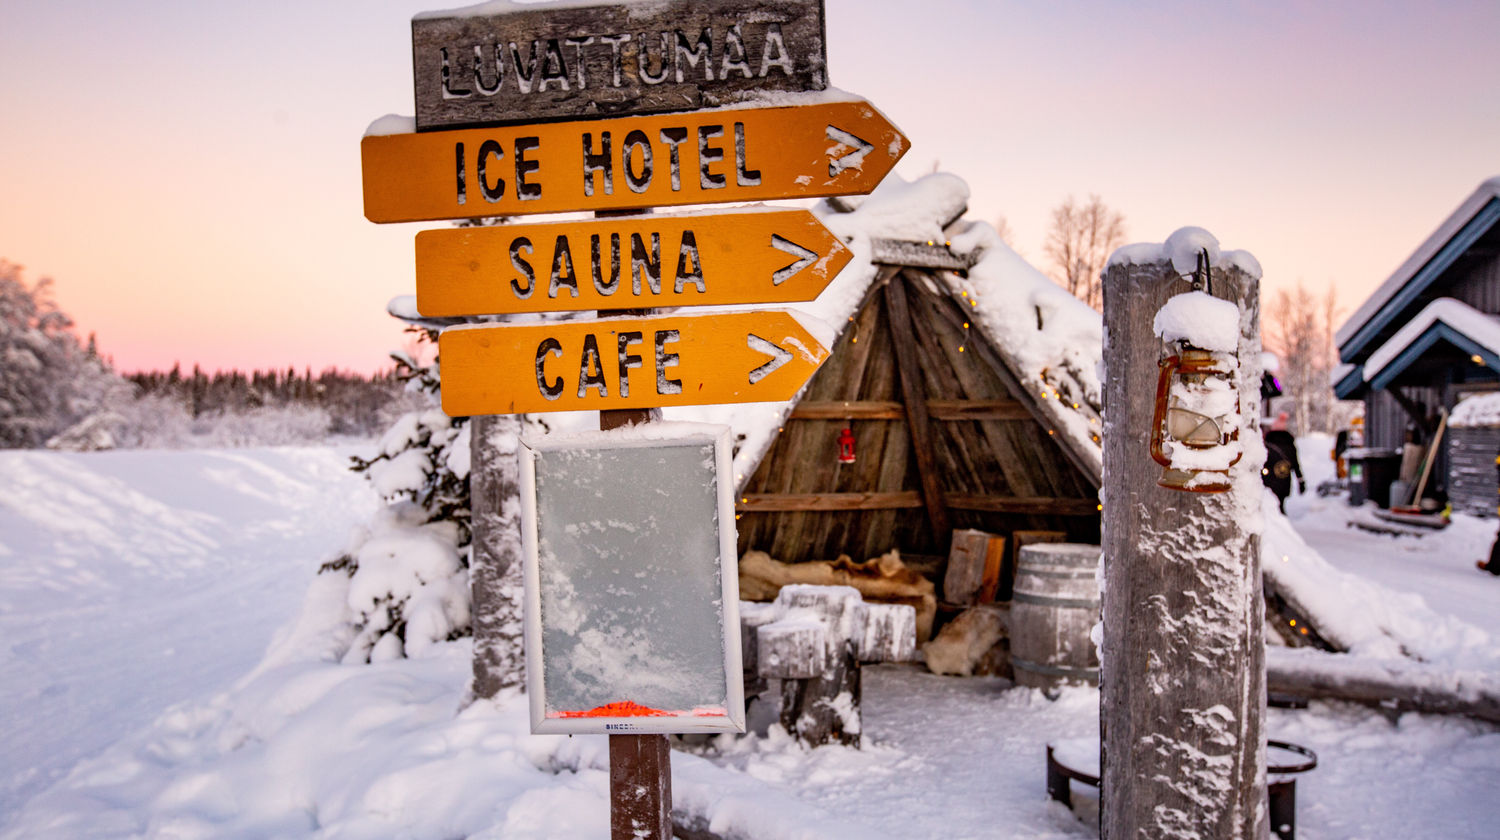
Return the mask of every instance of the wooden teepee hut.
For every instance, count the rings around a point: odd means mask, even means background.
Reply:
[[[1053,539],[1098,543],[1100,471],[1098,389],[1085,383],[1095,372],[1070,370],[1067,353],[1037,346],[1062,344],[1047,321],[1083,319],[1097,351],[1098,317],[1016,256],[988,227],[961,220],[967,193],[953,176],[930,177],[884,189],[860,204],[833,202],[823,221],[849,241],[856,256],[819,314],[840,328],[830,356],[797,399],[770,412],[741,414],[732,420],[738,432],[750,429],[736,463],[741,474],[737,508],[740,553],[758,549],[783,562],[873,557],[897,548],[908,565],[936,577],[955,529],[975,528],[1009,538],[1018,532],[1049,532]]]

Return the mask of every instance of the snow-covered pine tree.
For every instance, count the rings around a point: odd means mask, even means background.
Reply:
[[[409,353],[393,353],[398,375],[409,390],[429,395],[428,406],[402,415],[379,441],[376,454],[367,459],[354,457],[353,469],[365,474],[386,502],[385,508],[352,541],[346,552],[321,566],[320,573],[342,573],[350,577],[346,600],[355,633],[342,661],[367,662],[417,655],[434,644],[470,633],[469,559],[471,544],[468,478],[470,426],[468,418],[449,418],[438,406],[438,361],[421,365]],[[409,326],[423,343],[436,343],[437,329],[432,325]]]
[[[112,395],[129,388],[94,351],[93,340],[86,349],[73,332],[73,322],[54,302],[50,293],[51,281],[45,278],[28,287],[19,266],[0,259],[0,448],[38,447],[96,412]],[[85,429],[77,437],[82,441],[93,440],[108,432],[99,426]]]

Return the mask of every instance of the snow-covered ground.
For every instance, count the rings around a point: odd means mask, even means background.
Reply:
[[[603,737],[529,736],[523,702],[465,704],[469,643],[440,643],[417,659],[344,666],[317,645],[319,601],[333,596],[327,575],[309,588],[317,563],[375,508],[373,496],[333,451],[307,449],[224,452],[0,453],[0,654],[7,678],[0,682],[0,837],[578,838],[607,836],[607,754]],[[911,666],[879,666],[865,673],[866,748],[802,751],[783,737],[719,740],[697,754],[674,753],[674,800],[718,831],[755,838],[1089,837],[1088,825],[1044,797],[1044,743],[1097,731],[1097,692],[1069,689],[1056,702],[998,679],[938,677]],[[1459,718],[1406,714],[1393,721],[1376,710],[1316,702],[1307,711],[1271,710],[1269,732],[1316,749],[1321,766],[1299,780],[1298,835],[1303,838],[1490,837],[1500,814],[1500,728]],[[1294,497],[1287,507],[1298,530],[1335,565],[1395,590],[1419,593],[1433,611],[1459,613],[1500,640],[1500,620],[1482,607],[1500,600],[1500,581],[1472,569],[1494,532],[1493,522],[1460,518],[1450,530],[1421,539],[1384,537],[1343,527],[1348,511],[1341,498]],[[1327,441],[1308,440],[1303,448],[1310,489],[1325,468],[1314,460]]]
[[[299,448],[208,451],[125,451],[83,454],[19,451],[0,452],[0,675],[0,817],[8,815],[84,757],[147,725],[174,703],[206,697],[228,686],[259,660],[273,632],[294,614],[322,555],[341,546],[352,526],[369,517],[378,502],[365,481],[347,470],[349,449]]]
[[[1448,528],[1422,536],[1394,536],[1372,533],[1347,524],[1355,511],[1347,505],[1347,495],[1320,497],[1314,492],[1320,482],[1334,478],[1334,466],[1330,458],[1332,439],[1325,435],[1309,435],[1298,439],[1299,458],[1307,480],[1308,494],[1287,498],[1287,516],[1303,539],[1339,570],[1374,580],[1398,591],[1420,595],[1427,605],[1486,630],[1495,640],[1500,640],[1500,577],[1475,573],[1475,560],[1487,559],[1496,531],[1496,520],[1457,514]]]

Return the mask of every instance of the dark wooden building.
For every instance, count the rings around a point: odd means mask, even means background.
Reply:
[[[1500,180],[1500,176],[1483,182],[1359,308],[1335,334],[1343,367],[1336,373],[1335,392],[1340,399],[1359,399],[1365,402],[1365,446],[1376,449],[1399,449],[1410,432],[1419,444],[1428,444],[1435,433],[1442,409],[1450,412],[1462,397],[1476,392],[1500,389],[1500,247]],[[1440,489],[1453,486],[1451,461],[1444,446],[1432,472]]]

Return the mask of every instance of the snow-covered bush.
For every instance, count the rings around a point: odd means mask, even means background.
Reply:
[[[379,441],[377,454],[368,459],[354,457],[354,469],[365,474],[388,505],[369,527],[360,531],[341,555],[321,567],[321,573],[346,573],[350,579],[345,602],[355,633],[343,661],[364,662],[419,655],[435,643],[470,633],[469,557],[471,550],[469,495],[469,418],[450,418],[436,406],[439,383],[437,362],[422,366],[407,354],[394,354],[398,374],[410,390],[431,396],[429,405],[401,416]],[[416,327],[427,341],[435,341],[437,331]]]

